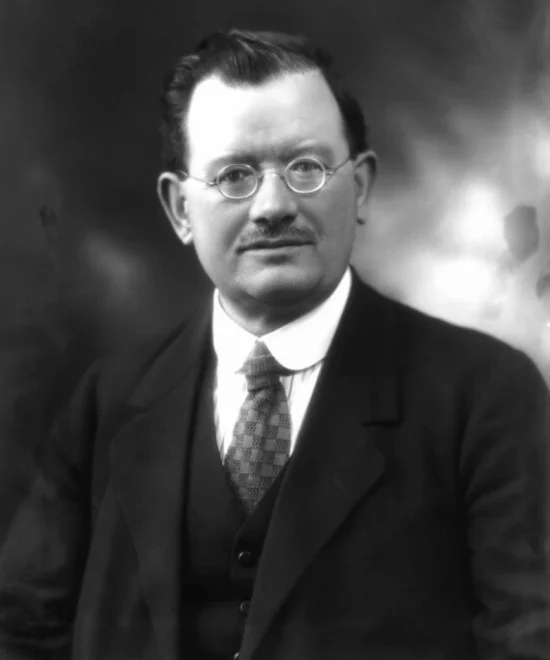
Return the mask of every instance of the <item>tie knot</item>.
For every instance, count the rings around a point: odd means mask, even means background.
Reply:
[[[279,376],[291,373],[291,371],[283,367],[273,356],[265,344],[261,341],[257,341],[252,351],[245,361],[242,370],[247,380],[248,391],[253,391],[269,387],[278,382]]]

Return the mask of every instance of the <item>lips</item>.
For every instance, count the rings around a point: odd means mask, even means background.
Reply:
[[[263,249],[267,250],[299,246],[310,244],[310,242],[302,239],[288,238],[281,238],[279,239],[265,239],[252,242],[245,245],[241,248],[243,251],[252,250],[259,250]]]

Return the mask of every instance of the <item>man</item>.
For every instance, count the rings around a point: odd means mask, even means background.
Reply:
[[[524,355],[486,336],[437,321],[385,298],[360,282],[348,266],[360,207],[366,200],[375,170],[360,109],[334,73],[326,55],[299,37],[236,31],[215,34],[175,65],[165,87],[166,171],[158,178],[161,201],[180,241],[193,246],[215,289],[212,302],[158,346],[93,367],[46,448],[42,475],[14,527],[1,566],[0,625],[5,658],[75,657],[80,660],[237,658],[247,660],[548,658],[550,653],[548,394],[536,369]]]

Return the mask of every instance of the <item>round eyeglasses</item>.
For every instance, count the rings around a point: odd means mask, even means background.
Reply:
[[[316,158],[308,157],[300,157],[293,160],[286,166],[283,173],[272,171],[284,180],[289,189],[298,194],[309,194],[319,191],[333,174],[351,160],[351,155],[341,164],[333,168],[329,168]],[[214,180],[208,181],[191,175],[182,170],[179,171],[183,176],[203,183],[209,186],[217,186],[221,194],[229,199],[244,199],[252,196],[257,190],[259,185],[267,172],[259,173],[251,166],[247,164],[231,164],[222,168]]]

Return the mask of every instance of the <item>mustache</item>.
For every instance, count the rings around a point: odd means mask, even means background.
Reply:
[[[253,230],[240,237],[238,248],[244,250],[255,245],[257,243],[264,241],[283,241],[287,240],[299,243],[312,243],[315,239],[313,232],[309,230],[292,226],[276,225],[272,226],[268,225],[264,225]]]

